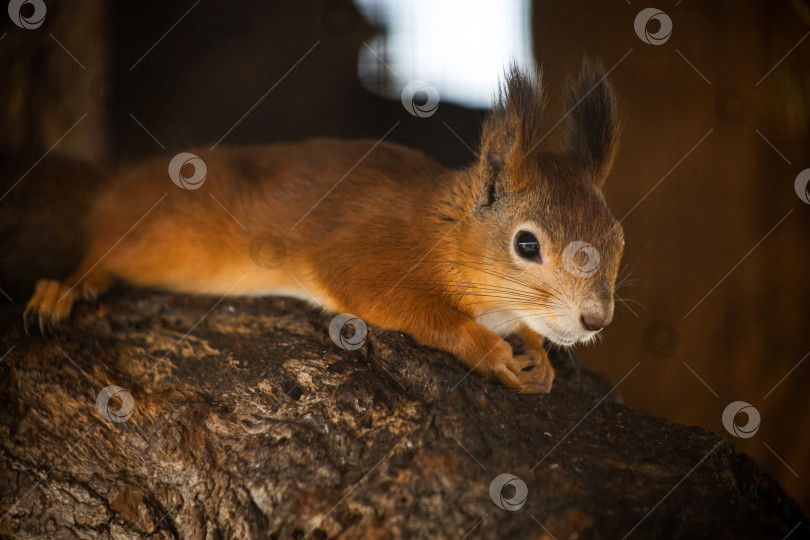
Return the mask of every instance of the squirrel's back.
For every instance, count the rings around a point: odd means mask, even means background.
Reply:
[[[400,145],[370,140],[315,139],[302,142],[190,150],[204,163],[206,178],[191,189],[183,189],[171,181],[165,156],[123,167],[105,184],[87,223],[92,237],[89,259],[106,257],[104,267],[114,277],[137,285],[159,287],[185,292],[220,294],[226,292],[249,294],[285,293],[300,296],[300,288],[316,287],[309,278],[328,265],[331,273],[349,273],[367,258],[374,264],[402,266],[402,261],[418,257],[426,248],[415,244],[413,230],[425,213],[431,213],[447,179],[447,171],[426,155]],[[439,232],[426,225],[416,237],[428,244]],[[248,276],[231,292],[229,288],[243,275]],[[335,305],[313,291],[323,304]],[[401,251],[414,250],[413,256]]]
[[[424,200],[426,194],[437,188],[436,179],[445,173],[445,169],[423,153],[400,145],[370,140],[351,141],[325,138],[297,142],[190,150],[205,163],[207,174],[199,189],[183,190],[173,184],[167,171],[167,160],[164,155],[144,162],[123,166],[106,184],[95,208],[103,212],[108,209],[120,215],[121,208],[129,208],[134,213],[148,208],[147,204],[166,192],[165,206],[182,211],[192,205],[208,203],[214,197],[226,207],[229,203],[245,210],[253,219],[264,213],[268,206],[284,212],[272,217],[273,227],[291,227],[308,213],[315,213],[319,207],[354,208],[369,200],[376,207],[385,208],[387,204],[403,205],[414,201],[408,195]]]

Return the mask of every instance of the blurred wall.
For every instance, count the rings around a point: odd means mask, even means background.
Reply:
[[[3,82],[0,86],[0,153],[40,155],[50,149],[57,153],[96,163],[104,161],[109,157],[109,127],[104,102],[109,91],[108,76],[110,56],[109,39],[109,3],[99,0],[84,0],[80,2],[53,1],[45,3],[44,18],[41,22],[31,4],[23,5],[20,10],[24,20],[28,19],[35,28],[23,28],[14,24],[6,9],[0,10],[0,66]]]
[[[810,436],[806,383],[810,375],[810,344],[809,257],[810,206],[795,196],[793,179],[810,164],[807,99],[809,92],[810,28],[807,5],[800,2],[662,1],[656,5],[672,20],[672,36],[660,46],[643,42],[632,25],[641,7],[634,3],[583,1],[565,3],[536,0],[533,13],[535,57],[544,67],[550,92],[549,127],[563,115],[556,100],[565,74],[575,70],[584,52],[602,59],[616,88],[624,122],[623,145],[606,189],[608,199],[626,229],[626,265],[633,281],[618,294],[634,301],[620,308],[601,345],[578,350],[592,369],[609,373],[630,405],[686,424],[697,424],[725,434],[721,414],[731,401],[747,401],[761,413],[761,428],[752,438],[728,438],[752,455],[810,511]],[[482,113],[443,103],[431,118],[414,118],[396,101],[381,100],[363,89],[356,79],[357,52],[374,32],[348,1],[233,3],[218,1],[171,3],[127,0],[109,4],[109,21],[101,9],[64,12],[65,2],[48,2],[49,16],[39,30],[21,30],[5,19],[0,34],[0,58],[8,81],[0,95],[6,112],[0,137],[3,150],[26,156],[22,172],[47,150],[104,164],[110,154],[119,162],[159,153],[169,156],[193,146],[297,139],[319,135],[379,138],[391,130],[386,139],[421,148],[449,166],[471,161]],[[59,145],[52,146],[83,111],[89,114]],[[86,68],[80,67],[53,39],[57,38]],[[64,74],[37,79],[38,72]],[[54,121],[53,129],[31,128]],[[21,103],[34,112],[21,116]]]

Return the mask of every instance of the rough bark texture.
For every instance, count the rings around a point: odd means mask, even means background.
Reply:
[[[807,520],[792,500],[745,455],[737,452],[719,435],[648,416],[620,404],[607,379],[584,370],[565,354],[554,359],[558,375],[551,395],[522,396],[470,373],[449,356],[417,346],[403,334],[371,329],[365,346],[352,352],[335,346],[327,332],[332,317],[288,299],[215,299],[119,289],[95,304],[78,304],[71,320],[48,337],[23,335],[19,304],[0,310],[0,386],[0,513],[0,536],[26,538],[465,538],[621,538],[630,533],[630,538],[756,538],[810,538]],[[490,482],[501,473],[513,473],[527,485],[529,495],[520,511],[502,510],[490,499]],[[105,420],[96,402],[100,390],[110,385],[121,386],[135,398],[131,416],[121,423]],[[122,404],[115,397],[104,410],[113,414]],[[510,499],[515,488],[506,486],[501,494]]]

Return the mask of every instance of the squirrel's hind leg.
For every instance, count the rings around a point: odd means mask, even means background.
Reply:
[[[69,316],[73,303],[80,298],[94,299],[109,288],[113,281],[112,276],[103,270],[99,269],[94,271],[79,271],[64,282],[48,279],[41,279],[37,282],[33,296],[29,301],[23,315],[24,330],[27,334],[30,325],[38,324],[40,331],[44,334]]]

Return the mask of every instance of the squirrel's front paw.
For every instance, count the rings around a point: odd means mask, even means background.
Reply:
[[[520,382],[519,389],[521,393],[548,393],[551,389],[555,373],[545,352],[535,353],[533,350],[531,353],[515,355],[513,360],[521,368],[516,374]]]
[[[523,324],[516,332],[504,339],[512,347],[512,362],[506,363],[515,374],[519,382],[516,387],[523,393],[546,393],[550,391],[555,374],[543,345],[543,337],[533,331]]]
[[[537,350],[529,349],[514,354],[510,352],[502,356],[500,360],[492,368],[492,372],[505,386],[516,389],[523,393],[549,393],[554,377],[554,370],[544,349]]]

